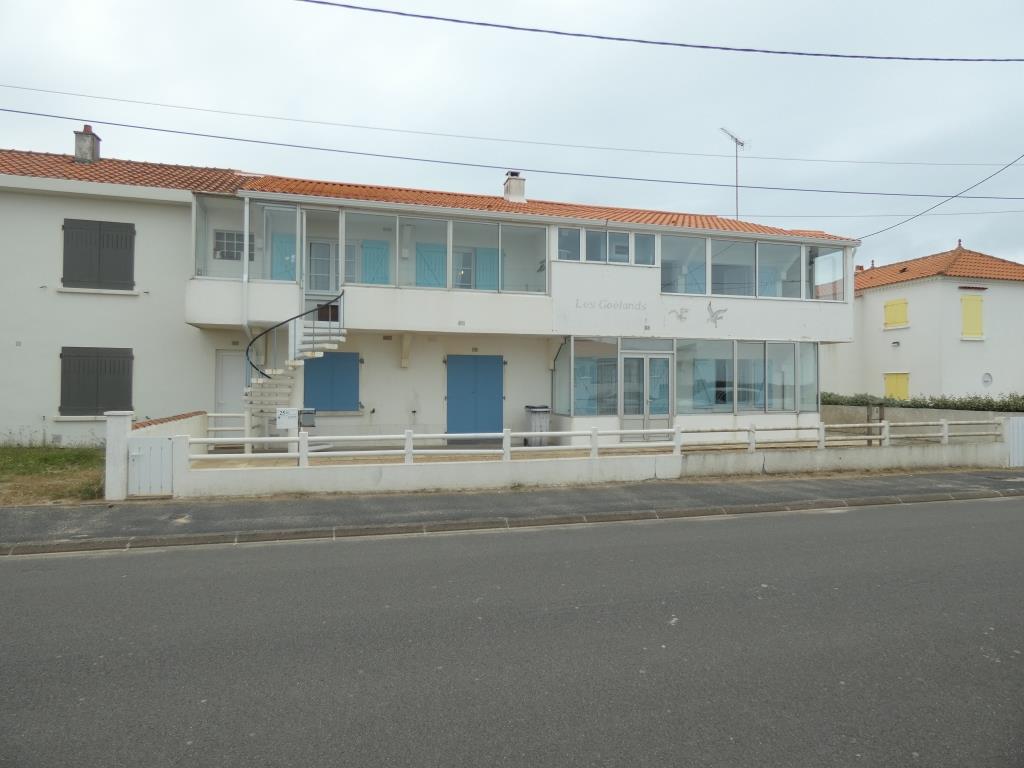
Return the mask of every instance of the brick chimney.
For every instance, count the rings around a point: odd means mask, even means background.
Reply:
[[[506,172],[506,177],[504,183],[504,199],[509,202],[518,203],[526,203],[525,190],[525,177],[521,176],[519,171],[510,170]]]
[[[75,131],[75,161],[79,163],[92,163],[100,160],[100,137],[93,132],[91,125],[86,124],[81,131]]]

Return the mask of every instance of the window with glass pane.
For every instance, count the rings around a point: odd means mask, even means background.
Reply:
[[[393,285],[395,280],[396,229],[397,218],[392,216],[348,212],[345,216],[346,258],[345,282],[379,285]]]
[[[542,293],[546,291],[546,278],[547,250],[546,243],[547,229],[543,227],[534,227],[514,225],[501,225],[501,291],[535,292]]]
[[[638,265],[654,265],[655,261],[655,235],[651,234],[635,234],[634,239],[634,263]]]
[[[799,411],[814,412],[819,411],[818,398],[818,362],[817,358],[818,348],[817,342],[799,342],[799,354],[800,396]]]
[[[662,291],[668,293],[693,294],[706,294],[706,239],[700,238],[662,235],[661,258],[661,281]]]
[[[765,367],[767,398],[767,411],[796,411],[796,372],[795,343],[767,343],[766,348],[766,356]]]
[[[608,261],[615,263],[629,263],[629,234],[624,232],[608,232]]]
[[[711,245],[712,293],[718,295],[754,296],[755,291],[755,243],[712,239]]]
[[[497,291],[499,287],[499,228],[497,224],[455,221],[453,225],[453,288]]]
[[[577,228],[560,228],[558,230],[558,259],[565,260],[580,261],[581,239],[581,230]]]
[[[585,230],[586,250],[586,261],[599,262],[603,262],[607,261],[607,234],[604,230],[599,231],[595,230]]]
[[[555,357],[552,381],[553,394],[552,399],[554,414],[570,416],[571,398],[571,352],[570,343],[567,339],[560,347]]]
[[[273,205],[253,202],[251,206],[250,219],[254,229],[257,241],[256,259],[250,268],[250,277],[257,279],[287,281],[295,281],[297,274],[297,256],[301,251],[298,246],[297,229],[297,212],[294,206]]]
[[[610,339],[584,339],[576,338],[574,342],[574,416],[618,415],[618,352],[617,341]]]
[[[765,344],[761,342],[737,342],[737,383],[736,396],[737,408],[742,411],[757,410],[764,410],[765,404]]]
[[[802,248],[797,245],[766,243],[757,243],[758,296],[773,297],[801,298],[801,277],[802,273],[801,258]]]
[[[813,246],[808,246],[807,273],[807,294],[806,298],[826,300],[844,300],[844,266],[843,249]]]
[[[332,264],[334,256],[334,245],[328,242],[311,240],[308,245],[307,287],[309,291],[320,292],[328,292],[334,289],[332,282]]]
[[[398,285],[409,286],[442,288],[447,286],[447,232],[448,228],[447,221],[427,219],[400,217],[399,222],[399,247],[397,265]]]
[[[677,413],[733,412],[733,341],[678,340],[676,344],[676,383]]]

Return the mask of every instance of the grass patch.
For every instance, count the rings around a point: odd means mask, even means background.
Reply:
[[[100,448],[16,447],[0,447],[0,505],[33,504],[63,501],[77,501],[103,498],[104,451]]]

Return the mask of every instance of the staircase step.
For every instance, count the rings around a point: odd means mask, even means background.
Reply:
[[[337,350],[339,345],[337,344],[322,342],[318,341],[314,344],[310,343],[305,343],[298,345],[298,350],[301,352],[316,351],[328,351]]]

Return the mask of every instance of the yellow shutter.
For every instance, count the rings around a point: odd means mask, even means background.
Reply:
[[[909,399],[909,373],[885,373],[884,377],[885,397],[904,400]]]
[[[978,295],[966,295],[961,297],[962,323],[962,336],[966,338],[981,338],[983,335],[983,319],[982,315],[983,297]]]
[[[907,299],[899,299],[886,302],[884,306],[884,328],[902,327],[908,324]]]

